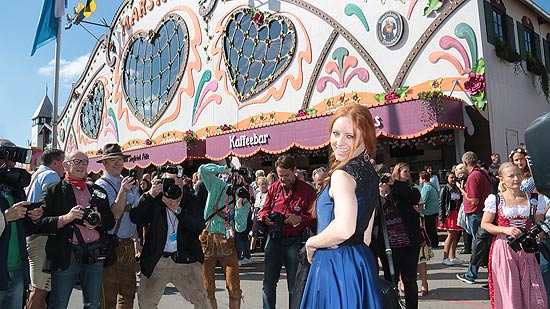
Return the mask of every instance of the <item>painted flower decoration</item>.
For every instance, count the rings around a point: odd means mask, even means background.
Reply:
[[[301,109],[296,113],[292,114],[289,119],[293,119],[306,116],[315,115],[317,112],[317,110],[313,108],[308,108],[310,109]]]
[[[195,132],[189,129],[190,130],[185,131],[183,135],[183,139],[187,142],[192,142],[197,140],[197,136]]]
[[[149,146],[154,144],[154,141],[151,139],[146,139],[145,142],[146,145]]]
[[[485,71],[484,59],[480,58],[472,69],[468,76],[468,80],[464,82],[464,88],[469,94],[471,99],[479,109],[484,109],[486,105],[486,97],[485,92],[486,88],[486,84],[484,75]]]
[[[398,99],[407,97],[407,91],[408,93],[409,86],[403,86],[405,87],[400,87],[387,93],[380,93],[374,96],[374,99],[379,102],[387,102]]]
[[[72,96],[71,94],[72,99],[76,100],[80,97],[80,93],[79,92],[75,90],[72,94]]]
[[[224,124],[222,125],[221,125],[217,127],[217,131],[221,132],[233,130],[236,128],[232,125]]]
[[[394,100],[399,98],[399,97],[395,91],[391,91],[385,95],[384,98],[385,101],[389,101]]]
[[[263,24],[264,20],[264,14],[261,12],[259,11],[255,13],[253,17],[253,22],[259,25]]]
[[[476,95],[485,90],[485,80],[484,75],[482,75],[475,73],[470,73],[468,76],[468,80],[464,82],[464,87],[468,92],[471,95]]]

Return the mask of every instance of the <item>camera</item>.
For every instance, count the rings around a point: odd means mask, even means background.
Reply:
[[[543,232],[549,235],[550,229],[546,222],[540,221],[535,224],[528,230],[521,228],[522,232],[518,237],[514,237],[509,235],[507,237],[507,244],[516,252],[523,250],[528,253],[542,253],[546,259],[550,258],[550,252],[546,246],[539,244],[538,237],[537,235]]]
[[[9,161],[23,163],[27,164],[31,163],[32,159],[32,149],[23,148],[15,146],[4,145],[0,145],[0,159],[3,159],[5,161]]]
[[[38,208],[42,206],[42,202],[34,202],[30,203],[27,207],[27,211],[31,211]]]
[[[134,178],[132,179],[137,180],[137,171],[132,169],[132,170],[129,171],[129,177]]]
[[[273,212],[267,215],[267,217],[273,222],[273,224],[270,229],[269,236],[270,234],[271,238],[276,239],[281,238],[282,234],[282,229],[285,224],[284,222],[286,218],[285,215],[282,214],[278,212]]]
[[[26,187],[30,184],[31,176],[26,170],[19,168],[12,168],[7,165],[7,161],[29,164],[32,159],[32,150],[15,146],[7,145],[0,145],[0,157],[4,162],[3,166],[0,167],[0,183],[15,189],[22,189]]]
[[[232,168],[231,171],[233,173],[237,173],[240,175],[244,176],[245,179],[250,180],[255,178],[254,170],[248,167],[242,167],[238,168]]]
[[[86,222],[93,226],[97,225],[100,221],[100,217],[95,211],[98,207],[99,203],[107,201],[107,196],[105,192],[95,189],[92,194],[89,201],[89,205],[83,209],[84,214],[82,219],[75,220],[75,223],[82,225]]]
[[[176,199],[180,197],[182,193],[182,191],[181,187],[175,184],[175,179],[171,178],[163,178],[163,183],[162,181],[163,187],[163,195],[168,198],[172,199]]]
[[[230,185],[227,190],[226,193],[226,194],[231,196],[235,195],[240,198],[247,199],[249,198],[249,192],[245,186],[239,185]]]
[[[384,183],[384,184],[389,182],[390,178],[387,174],[383,174],[380,178],[380,183]]]
[[[178,178],[182,178],[183,176],[183,167],[182,167],[178,165],[171,164],[167,164],[158,168],[158,173],[160,174],[164,173],[175,174]]]

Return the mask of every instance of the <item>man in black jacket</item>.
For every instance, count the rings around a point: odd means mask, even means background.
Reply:
[[[141,270],[140,285],[138,291],[138,301],[140,308],[156,308],[164,292],[165,287],[169,282],[173,283],[183,297],[197,308],[210,308],[201,275],[202,263],[204,259],[201,246],[198,237],[205,224],[200,203],[196,196],[183,189],[183,170],[177,166],[177,172],[165,173],[161,179],[155,178],[152,182],[152,186],[148,193],[143,194],[130,213],[131,221],[139,225],[148,225],[151,232],[147,233],[140,260]],[[177,187],[181,190],[176,199],[167,197],[163,189],[163,183],[168,179],[173,179]],[[179,191],[173,187],[168,192],[173,193]],[[169,168],[176,169],[176,165]]]
[[[67,172],[66,178],[47,187],[43,194],[44,216],[41,220],[42,225],[39,232],[49,234],[46,246],[46,261],[43,268],[43,272],[51,272],[51,288],[49,308],[67,308],[70,296],[77,277],[80,273],[83,296],[83,300],[88,308],[99,308],[103,268],[103,261],[99,258],[94,258],[84,252],[98,243],[101,236],[114,227],[115,221],[108,202],[106,193],[101,187],[86,183],[87,169],[89,161],[85,153],[78,151],[73,151],[67,156],[63,165]],[[89,205],[92,194],[95,198],[93,205]]]

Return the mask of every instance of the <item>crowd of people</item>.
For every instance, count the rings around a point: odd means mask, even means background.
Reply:
[[[136,301],[140,308],[157,308],[167,283],[172,283],[186,301],[198,308],[217,308],[215,276],[217,266],[221,266],[226,283],[230,308],[240,308],[243,297],[238,267],[251,263],[251,253],[263,249],[265,256],[261,298],[264,308],[276,308],[276,291],[282,267],[286,270],[289,308],[384,308],[379,272],[382,268],[384,279],[395,284],[407,308],[418,308],[419,298],[429,293],[427,260],[434,258],[433,249],[440,248],[438,231],[448,232],[443,244],[443,265],[450,266],[466,263],[456,256],[459,238],[464,237],[464,252],[472,252],[466,273],[457,275],[458,279],[469,284],[475,283],[480,266],[488,265],[489,277],[488,291],[493,308],[546,308],[550,289],[549,257],[513,244],[526,230],[548,217],[549,198],[537,192],[526,159],[528,154],[524,148],[515,149],[509,156],[509,161],[501,164],[499,154],[493,154],[490,166],[480,162],[474,152],[465,152],[460,163],[445,175],[439,175],[429,166],[418,173],[418,182],[413,181],[410,164],[401,161],[390,167],[375,163],[376,137],[372,116],[365,106],[357,105],[338,109],[329,125],[331,151],[328,166],[314,169],[309,183],[305,171],[299,170],[292,155],[282,155],[274,162],[274,172],[210,163],[201,165],[189,179],[181,166],[169,164],[142,175],[124,170],[126,155],[117,143],[104,145],[100,162],[103,166],[102,175],[91,179],[88,172],[89,157],[81,151],[64,152],[55,148],[43,151],[40,167],[25,182],[25,172],[19,172],[18,182],[4,176],[0,182],[0,308],[67,308],[75,282],[80,281],[84,308],[133,308]],[[2,155],[0,166],[17,171],[15,162]],[[545,247],[545,234],[541,233],[536,249]],[[0,146],[17,147],[8,140],[0,140]],[[385,239],[391,249],[391,260],[384,247]],[[417,272],[422,286],[417,286]]]

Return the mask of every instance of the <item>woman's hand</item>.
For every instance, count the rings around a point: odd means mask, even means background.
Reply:
[[[514,238],[519,236],[523,233],[522,232],[519,228],[511,227],[503,227],[503,233],[510,236],[514,237]]]
[[[316,248],[312,246],[310,240],[313,238],[310,238],[306,243],[306,247],[307,259],[310,264],[312,264],[312,262],[313,256],[317,249],[318,248]]]

